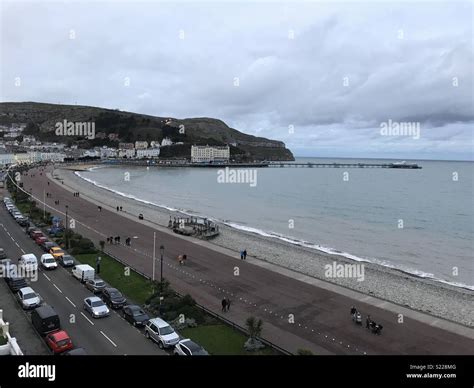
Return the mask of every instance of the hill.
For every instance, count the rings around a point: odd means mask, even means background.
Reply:
[[[231,145],[231,158],[243,160],[295,160],[292,154],[283,142],[245,134],[228,126],[221,120],[206,117],[196,118],[177,119],[168,117],[161,117],[96,107],[25,102],[16,103],[6,102],[0,104],[0,125],[7,125],[13,123],[28,123],[25,134],[34,135],[42,141],[51,141],[78,145],[85,148],[104,145],[117,147],[119,142],[133,142],[138,140],[153,141],[160,141],[168,136],[173,142],[182,142],[182,145],[175,145],[162,148],[162,155],[168,157],[189,157],[191,145]],[[55,134],[56,123],[65,121],[73,122],[86,122],[95,123],[95,139],[88,139],[81,137],[59,136]]]

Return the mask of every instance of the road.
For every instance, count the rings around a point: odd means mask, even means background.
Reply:
[[[103,210],[99,213],[97,205],[82,197],[74,197],[67,187],[53,181],[47,186],[47,176],[36,173],[22,177],[26,189],[38,198],[43,198],[43,189],[53,194],[46,201],[52,214],[63,216],[66,203],[69,208],[69,215],[76,220],[76,231],[96,242],[112,236],[137,236],[133,241],[133,248],[122,245],[108,245],[107,249],[132,267],[148,275],[152,273],[153,232],[157,237],[157,246],[164,244],[166,248],[164,260],[165,277],[178,292],[191,294],[199,303],[216,312],[220,312],[220,300],[225,296],[232,300],[232,309],[225,317],[243,326],[247,317],[253,315],[262,318],[264,325],[263,337],[294,353],[299,348],[310,349],[316,354],[474,354],[474,341],[472,336],[464,336],[406,316],[401,324],[398,315],[392,311],[366,303],[367,296],[355,293],[355,298],[304,282],[209,248],[195,240],[173,235],[114,211],[116,203],[102,204]],[[373,335],[362,327],[354,325],[350,319],[349,310],[354,304],[364,315],[369,314],[384,327],[382,336]],[[188,255],[188,263],[184,268],[178,265],[174,257],[184,252]],[[59,206],[54,205],[55,200],[61,201]],[[428,317],[433,322],[440,319]],[[236,266],[240,274],[235,275]],[[381,306],[388,304],[382,301]]]
[[[162,351],[151,341],[145,338],[142,332],[125,321],[118,313],[113,310],[109,317],[98,319],[92,319],[83,309],[83,299],[93,294],[74,278],[68,270],[60,266],[56,270],[46,271],[40,269],[37,281],[29,280],[30,286],[39,293],[45,302],[53,307],[60,317],[61,327],[69,333],[75,346],[84,348],[89,355],[154,355],[167,354]],[[5,250],[8,257],[15,261],[24,253],[33,253],[39,258],[44,252],[25,234],[24,229],[19,226],[8,213],[2,203],[0,207],[0,244]],[[15,332],[20,343],[22,332]]]

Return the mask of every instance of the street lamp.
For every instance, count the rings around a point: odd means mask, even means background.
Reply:
[[[68,229],[68,205],[65,206],[66,210],[66,214],[65,212],[66,218],[66,227],[65,231],[66,235],[66,250],[70,249],[69,248],[69,244]]]
[[[160,296],[163,292],[163,261],[164,249],[165,249],[163,245],[160,246],[161,262],[161,266],[160,283]]]

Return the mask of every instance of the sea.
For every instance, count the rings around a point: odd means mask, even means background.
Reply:
[[[171,168],[116,166],[93,168],[76,174],[91,183],[129,198],[173,211],[208,218],[225,224],[232,228],[284,241],[319,251],[336,254],[358,262],[370,262],[459,287],[474,290],[474,162],[442,161],[411,161],[406,162],[419,164],[423,169],[335,168],[265,168],[236,171],[213,168]],[[390,160],[307,158],[296,158],[298,163],[390,163]]]

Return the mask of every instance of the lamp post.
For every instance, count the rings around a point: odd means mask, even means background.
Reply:
[[[160,296],[163,292],[163,263],[164,247],[162,244],[160,247],[161,260],[160,281]]]
[[[153,283],[155,280],[155,257],[156,239],[156,232],[154,232],[153,237],[153,250],[152,267],[152,277]]]
[[[161,258],[160,262],[161,266],[160,277],[160,287],[159,306],[159,311],[160,317],[163,313],[162,306],[162,302],[164,298],[163,295],[163,263],[164,247],[162,244],[159,249],[160,249],[160,254]]]
[[[65,212],[66,218],[66,226],[65,230],[66,236],[66,250],[70,249],[69,248],[69,244],[68,227],[68,205],[66,205],[66,214]]]

